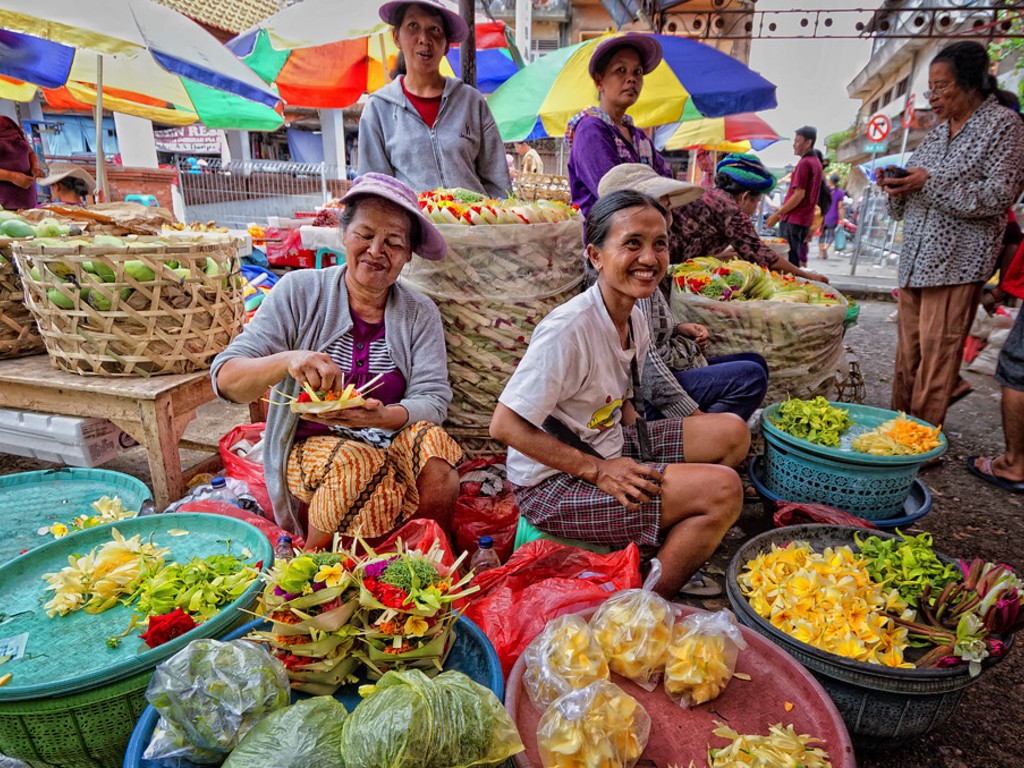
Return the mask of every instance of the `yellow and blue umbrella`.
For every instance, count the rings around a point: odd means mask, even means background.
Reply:
[[[656,34],[663,49],[663,59],[656,69],[645,77],[642,94],[629,113],[638,126],[647,127],[703,117],[713,117],[770,109],[776,107],[775,85],[737,60],[709,46],[687,38]],[[597,103],[597,91],[587,69],[594,48],[608,36],[603,36],[549,53],[523,68],[489,96],[488,103],[504,140],[510,141],[539,136],[562,136],[571,117],[580,111]]]
[[[759,151],[780,140],[780,136],[760,117],[750,112],[717,118],[706,118],[684,121],[659,127],[655,130],[653,140],[658,150],[680,150],[700,148],[721,152],[740,152]]]
[[[104,85],[110,89],[103,99],[103,107],[172,124],[186,124],[199,120],[211,128],[271,130],[283,123],[277,109],[281,98],[205,29],[176,11],[148,0],[0,0],[0,74],[14,83],[24,83],[48,89],[66,88],[77,100],[94,105]]]

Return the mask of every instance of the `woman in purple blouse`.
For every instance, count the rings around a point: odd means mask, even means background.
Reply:
[[[636,103],[642,90],[644,77],[655,69],[662,59],[662,50],[659,42],[651,35],[629,33],[605,40],[596,47],[589,63],[589,71],[599,94],[599,106],[586,108],[570,120],[565,136],[566,145],[569,149],[568,172],[572,199],[585,218],[599,196],[598,185],[605,172],[622,163],[640,163],[650,166],[660,175],[671,178],[672,172],[647,135],[633,124],[626,111]]]

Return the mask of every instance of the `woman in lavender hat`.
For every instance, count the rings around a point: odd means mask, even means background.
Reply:
[[[359,173],[380,172],[402,180],[417,192],[443,187],[461,187],[502,199],[510,194],[511,182],[499,130],[482,94],[456,78],[447,78],[440,73],[440,64],[452,44],[466,40],[469,27],[459,15],[436,0],[418,0],[414,2],[387,2],[380,7],[380,18],[393,26],[392,35],[401,52],[398,78],[369,96],[359,123]]]
[[[413,517],[434,518],[447,529],[459,489],[455,467],[463,453],[441,426],[452,396],[448,381],[441,315],[431,300],[395,282],[414,252],[424,259],[441,260],[448,249],[438,230],[421,214],[413,189],[389,176],[371,172],[358,178],[343,199],[342,230],[348,263],[335,268],[290,272],[276,285],[243,332],[213,362],[211,377],[218,396],[243,404],[263,397],[268,388],[274,388],[265,434],[264,467],[276,523],[291,531],[306,534],[308,547],[329,547],[334,534],[360,534],[370,539],[385,535]],[[364,405],[326,414],[300,416],[280,401],[299,395],[303,383],[318,391],[338,390],[349,384],[372,389]],[[299,501],[308,505],[308,527],[299,510]]]

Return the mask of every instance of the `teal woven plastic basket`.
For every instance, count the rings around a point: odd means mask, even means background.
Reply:
[[[788,434],[773,425],[780,404],[774,404],[765,409],[761,418],[762,430],[765,442],[765,486],[776,496],[785,500],[825,504],[870,520],[882,520],[903,514],[903,507],[920,467],[945,452],[947,445],[945,437],[940,435],[941,445],[931,451],[913,456],[875,456],[854,450],[851,446],[854,437],[875,428],[898,414],[893,411],[855,404],[831,403],[848,411],[853,425],[841,438],[838,448],[821,446]]]
[[[120,497],[126,509],[139,510],[153,496],[144,482],[127,474],[99,469],[62,468],[0,476],[0,520],[4,520],[4,534],[0,541],[0,565],[10,561],[24,550],[31,550],[52,539],[38,535],[39,528],[58,522],[69,522],[79,515],[96,514],[90,505],[104,496]]]
[[[172,551],[167,560],[182,561],[227,552],[269,565],[273,556],[271,544],[262,531],[240,520],[216,515],[185,513],[142,517],[89,529],[43,545],[0,568],[0,592],[5,598],[4,610],[10,618],[3,626],[3,637],[28,634],[25,656],[7,661],[2,670],[13,674],[9,683],[0,688],[0,753],[23,760],[34,768],[57,766],[64,768],[116,768],[120,763],[135,721],[145,705],[142,695],[154,667],[196,638],[219,636],[238,623],[241,609],[251,606],[262,586],[257,579],[236,602],[188,633],[150,650],[138,637],[138,629],[129,633],[116,649],[107,647],[106,638],[123,633],[130,625],[132,610],[119,604],[102,614],[89,615],[81,611],[62,617],[49,618],[42,606],[46,600],[42,574],[61,570],[70,554],[82,554],[109,540],[114,527],[127,538],[139,534]]]

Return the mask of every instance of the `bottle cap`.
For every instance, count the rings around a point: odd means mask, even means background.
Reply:
[[[280,535],[277,541],[278,544],[284,543],[291,544],[293,539],[287,535]]]
[[[478,548],[482,549],[493,548],[493,540],[491,536],[481,536],[478,540]]]
[[[226,487],[226,479],[222,476],[216,476],[209,482],[213,488],[221,488]]]

